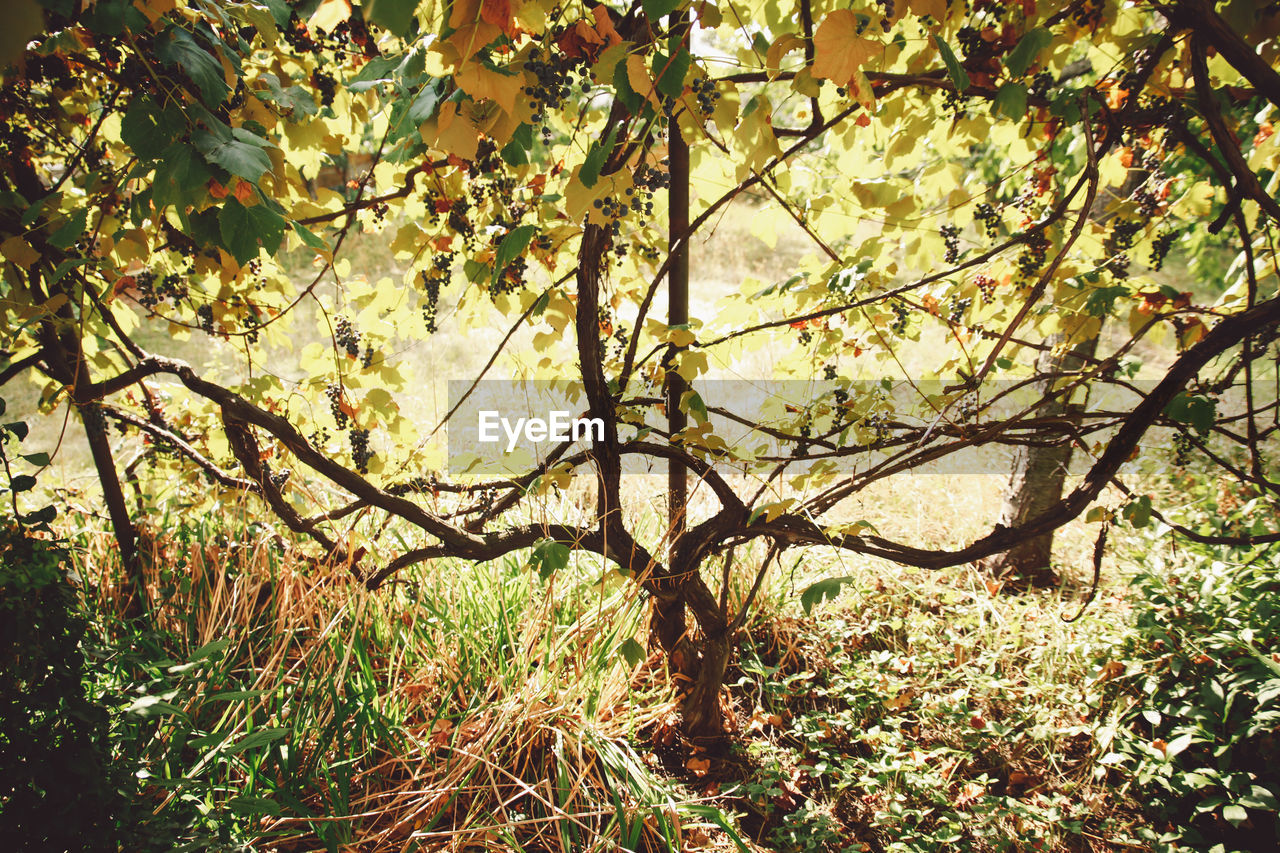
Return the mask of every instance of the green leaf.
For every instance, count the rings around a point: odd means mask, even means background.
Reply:
[[[630,114],[637,115],[647,103],[632,87],[629,79],[626,61],[625,57],[616,64],[612,81],[619,100],[627,109]]]
[[[23,518],[24,523],[31,525],[49,524],[56,518],[57,510],[54,506],[45,506],[26,515]]]
[[[288,24],[294,11],[290,5],[284,0],[257,0],[258,3],[266,7],[270,12],[277,26],[283,28]]]
[[[43,467],[50,464],[50,457],[48,453],[42,452],[29,454],[22,455],[22,459],[32,465],[39,467]]]
[[[689,51],[679,47],[679,41],[673,38],[670,53],[654,52],[652,69],[656,91],[673,98],[677,97],[683,92],[685,78],[691,63]]]
[[[1230,804],[1224,806],[1222,810],[1222,817],[1234,826],[1238,827],[1243,823],[1248,820],[1248,814],[1245,808],[1237,804]]]
[[[700,424],[708,422],[708,411],[704,401],[698,393],[693,391],[688,391],[683,396],[681,403],[682,408],[693,414]]]
[[[1163,413],[1175,421],[1189,425],[1202,435],[1208,435],[1215,421],[1216,403],[1212,400],[1206,397],[1181,392],[1172,399],[1165,409]]]
[[[315,115],[318,111],[318,107],[312,94],[299,85],[293,85],[286,88],[282,87],[277,77],[273,74],[263,74],[259,79],[267,84],[267,88],[256,93],[264,100],[272,102],[295,117],[303,117]]]
[[[245,795],[238,795],[227,801],[227,807],[234,814],[244,817],[248,817],[264,815],[277,816],[283,814],[283,809],[281,805],[273,800],[264,797]]]
[[[263,149],[269,145],[267,141],[242,128],[228,128],[224,126],[217,132],[206,132],[195,137],[194,141],[196,146],[208,161],[222,167],[232,174],[256,183],[264,172],[272,168],[271,160]]]
[[[622,656],[628,663],[633,668],[637,666],[647,658],[646,650],[633,638],[628,638],[617,647],[616,652]]]
[[[821,580],[811,585],[801,593],[801,605],[806,615],[810,613],[813,607],[825,599],[834,600],[838,595],[843,585],[854,582],[855,578],[851,576],[842,576]]]
[[[1022,120],[1026,116],[1028,88],[1025,84],[1016,82],[1008,82],[999,87],[993,106],[994,111],[1016,121]]]
[[[1150,496],[1144,495],[1126,505],[1122,510],[1122,517],[1128,520],[1133,527],[1138,528],[1146,527],[1150,522],[1152,511],[1152,502]]]
[[[532,148],[532,126],[527,123],[523,123],[517,127],[510,140],[503,148],[500,153],[503,160],[510,165],[518,167],[529,163],[528,153]]]
[[[597,181],[601,170],[615,145],[618,130],[616,126],[603,142],[599,141],[593,142],[584,160],[579,173],[579,177],[585,187],[593,187]]]
[[[525,251],[537,230],[535,225],[523,225],[512,230],[503,238],[496,251],[492,279],[495,283],[506,268]]]
[[[1005,67],[1011,77],[1021,77],[1034,61],[1041,50],[1047,47],[1052,42],[1052,33],[1046,28],[1036,28],[1027,32],[1004,60]]]
[[[192,653],[189,658],[189,662],[195,662],[212,659],[220,658],[225,651],[230,645],[232,641],[230,637],[224,637],[212,641],[202,646]]]
[[[121,119],[120,132],[121,140],[127,144],[141,160],[153,160],[161,157],[165,149],[185,127],[185,120],[179,110],[167,108],[161,110],[151,98],[143,96],[134,99]]]
[[[962,93],[969,87],[970,83],[968,75],[957,59],[950,46],[935,33],[933,40],[938,48],[945,66],[957,92]]]
[[[436,116],[443,98],[444,80],[440,78],[432,81],[423,86],[414,99],[408,111],[407,118],[412,125],[411,129],[415,130],[419,124]]]
[[[321,251],[327,251],[329,247],[325,240],[297,222],[295,221],[290,223],[293,230],[299,237],[305,245],[314,249]]]
[[[171,714],[185,717],[185,713],[178,707],[158,696],[143,696],[136,700],[125,709],[125,713],[145,717],[152,717]]]
[[[483,283],[487,279],[492,281],[492,272],[489,266],[473,259],[465,259],[463,267],[464,274],[469,282],[477,284]]]
[[[364,12],[366,19],[382,26],[396,35],[403,38],[409,34],[414,20],[414,13],[418,4],[417,0],[366,0],[364,7]]]
[[[642,7],[647,17],[652,23],[674,11],[680,4],[681,0],[643,0]]]
[[[252,732],[225,750],[226,754],[234,754],[257,748],[274,742],[283,738],[288,734],[288,730],[283,728],[263,728]]]
[[[64,224],[50,235],[48,242],[56,248],[65,250],[72,246],[79,237],[84,233],[87,219],[87,210],[82,207],[71,213]]]
[[[158,208],[172,206],[181,210],[186,208],[205,193],[205,186],[213,175],[203,160],[196,155],[189,145],[182,143],[174,143],[165,150],[156,167],[156,174],[152,187],[152,203]]]
[[[1247,808],[1251,808],[1275,813],[1280,810],[1280,804],[1273,792],[1263,786],[1251,785],[1251,793],[1240,798],[1239,804]]]
[[[568,565],[570,550],[568,546],[549,539],[543,539],[532,551],[530,563],[537,571],[541,579],[546,580],[555,572],[563,569]]]
[[[257,257],[260,248],[265,248],[270,255],[278,251],[282,240],[285,224],[284,218],[264,205],[246,207],[231,197],[225,201],[219,216],[219,227],[223,245],[241,265]]]
[[[1190,746],[1192,739],[1192,735],[1188,734],[1184,734],[1169,741],[1164,751],[1166,757],[1172,758],[1183,752]]]
[[[222,64],[214,56],[199,45],[192,36],[179,26],[173,25],[155,39],[155,53],[162,61],[183,71],[196,85],[200,92],[201,99],[208,107],[214,107],[222,103],[229,91],[224,78]]]
[[[16,475],[11,478],[10,487],[13,492],[18,493],[33,490],[37,483],[35,477],[28,475]]]
[[[404,59],[401,55],[387,57],[378,57],[367,62],[356,75],[348,80],[346,85],[349,90],[356,93],[363,92],[385,83],[395,82],[394,72]]]

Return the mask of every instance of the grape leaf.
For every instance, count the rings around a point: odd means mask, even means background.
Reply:
[[[170,65],[180,68],[196,85],[200,92],[201,99],[207,106],[214,107],[224,100],[229,90],[224,78],[222,65],[213,55],[200,46],[190,34],[177,25],[168,28],[156,38],[155,50],[160,59]]]
[[[242,128],[229,128],[222,126],[215,131],[211,131],[195,136],[194,141],[196,146],[208,161],[222,167],[232,174],[256,183],[264,172],[272,168],[271,160],[263,149],[268,145],[267,141]]]
[[[260,248],[264,248],[270,253],[275,253],[280,247],[286,222],[283,217],[265,205],[246,207],[233,198],[227,198],[219,215],[219,226],[223,245],[239,263],[243,264],[257,256]]]
[[[398,36],[404,37],[409,34],[414,21],[414,12],[418,4],[416,0],[366,0],[364,7],[364,13],[367,20],[379,24]]]
[[[939,51],[957,92],[962,93],[969,88],[970,82],[968,75],[957,59],[950,46],[935,33],[933,39]]]
[[[1052,35],[1050,31],[1044,28],[1035,28],[1025,33],[1011,52],[1004,59],[1005,67],[1012,77],[1022,76],[1034,61],[1041,50],[1048,46],[1052,40]]]

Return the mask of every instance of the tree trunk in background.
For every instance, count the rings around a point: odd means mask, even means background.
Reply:
[[[1073,450],[1071,442],[1056,446],[1019,446],[1015,456],[1000,521],[1007,527],[1013,527],[1041,514],[1061,499]],[[1056,585],[1059,579],[1052,567],[1053,530],[1029,539],[1009,551],[994,555],[981,562],[982,567],[996,578],[1003,579],[1014,589],[1032,587],[1044,588]],[[1074,372],[1094,356],[1101,332],[1065,351],[1052,350],[1044,352],[1037,362],[1037,373],[1053,375]],[[1146,169],[1132,168],[1119,189],[1100,192],[1088,214],[1092,222],[1102,226],[1108,219],[1107,208],[1117,200],[1128,198],[1148,177]],[[1036,412],[1037,417],[1067,417],[1074,426],[1080,425],[1084,401],[1072,406],[1063,398],[1046,399]],[[1034,386],[1043,395],[1048,395],[1054,379]],[[1063,338],[1059,336],[1045,342],[1051,344],[1061,343]]]
[[[1018,446],[1005,496],[1000,522],[1007,527],[1017,526],[1046,511],[1061,499],[1073,451],[1071,442],[1053,446]],[[1011,550],[991,556],[982,562],[983,568],[995,577],[1006,580],[1012,588],[1047,587],[1056,585],[1059,579],[1052,567],[1053,530],[1024,541]],[[1040,358],[1037,366],[1038,372],[1053,374],[1076,371],[1095,353],[1099,336],[1095,336],[1064,352],[1048,351]],[[1046,399],[1036,412],[1037,417],[1066,417],[1074,425],[1079,426],[1084,406],[1083,402],[1073,405],[1063,398]],[[1042,395],[1048,395],[1053,379],[1035,386]]]

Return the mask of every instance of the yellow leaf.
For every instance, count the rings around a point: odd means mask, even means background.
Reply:
[[[910,0],[907,4],[910,11],[919,17],[930,16],[936,21],[940,22],[946,20],[946,0]]]
[[[499,37],[502,33],[501,29],[485,21],[478,21],[461,26],[450,38],[445,41],[443,46],[452,50],[456,56],[447,58],[453,59],[455,65],[466,61],[478,51]]]
[[[0,244],[0,252],[5,258],[26,269],[40,258],[39,253],[34,249],[22,238],[16,235],[10,237]]]
[[[681,354],[678,367],[676,369],[677,373],[688,382],[694,381],[699,374],[707,372],[708,368],[708,358],[705,352],[698,351],[692,352],[686,351]]]
[[[638,54],[630,54],[627,58],[627,69],[628,83],[634,91],[649,100],[657,109],[661,106],[654,93],[654,84],[647,71],[643,57]]]
[[[459,113],[457,103],[449,101],[442,106],[436,124],[433,145],[447,154],[453,154],[465,160],[472,160],[476,156],[479,139],[478,130],[467,117]],[[432,123],[423,124],[425,128]]]
[[[352,10],[349,0],[324,0],[308,20],[308,29],[312,31],[319,30],[331,32],[341,23],[351,17]]]
[[[825,18],[814,35],[815,59],[812,68],[813,77],[829,79],[841,86],[846,85],[868,60],[883,49],[879,42],[857,35],[857,18],[851,10],[843,9],[832,13]]]
[[[792,50],[804,48],[804,40],[792,33],[784,33],[774,40],[773,44],[769,47],[766,57],[766,70],[771,78],[776,77],[780,70],[780,64],[783,57]]]
[[[516,96],[524,86],[521,77],[506,75],[488,68],[477,62],[466,62],[454,77],[458,85],[476,101],[492,100],[499,104],[507,114],[515,112]]]
[[[154,24],[162,16],[168,12],[173,11],[176,5],[175,0],[140,0],[134,0],[133,5],[142,12],[147,18],[150,24]]]

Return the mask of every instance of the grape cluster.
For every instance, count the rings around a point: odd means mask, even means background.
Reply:
[[[1118,218],[1113,221],[1112,229],[1104,243],[1104,250],[1108,257],[1104,265],[1117,279],[1127,278],[1129,261],[1127,250],[1133,246],[1143,226],[1141,220]]]
[[[448,282],[453,261],[453,253],[442,253],[435,256],[432,263],[432,267],[421,274],[424,296],[423,314],[428,333],[434,333],[437,329],[437,318],[440,294],[442,286]]]
[[[1121,280],[1128,277],[1130,260],[1127,252],[1118,252],[1107,259],[1104,264],[1105,269],[1114,277]]]
[[[1149,265],[1152,269],[1157,271],[1161,269],[1176,235],[1171,231],[1165,230],[1153,239],[1149,259]]]
[[[479,142],[476,155],[467,167],[469,177],[476,178],[483,174],[489,174],[499,171],[502,165],[499,148],[492,139],[486,137]],[[497,190],[499,185],[495,182],[489,188]],[[513,187],[514,182],[507,179]]]
[[[1136,190],[1132,197],[1134,202],[1138,205],[1139,213],[1143,216],[1148,218],[1157,214],[1159,209],[1159,201],[1154,192],[1153,192],[1145,185]]]
[[[948,322],[952,325],[956,325],[961,323],[965,314],[972,305],[973,299],[968,297],[960,298],[953,297],[950,301],[950,309],[948,317]]]
[[[1172,443],[1174,450],[1174,463],[1177,468],[1184,468],[1191,460],[1191,455],[1195,445],[1193,441],[1187,433],[1180,430],[1175,432],[1172,438]]]
[[[377,355],[377,350],[374,349],[371,344],[366,344],[361,360],[362,367],[367,368],[371,367],[373,364]]]
[[[490,295],[495,296],[517,292],[524,286],[527,269],[527,261],[525,257],[521,256],[516,258],[501,271],[493,283]]]
[[[691,86],[693,93],[697,99],[699,112],[705,117],[709,117],[714,113],[717,102],[722,98],[714,83],[709,77],[701,77],[694,80]]]
[[[998,236],[1002,220],[1001,216],[994,206],[986,202],[982,202],[977,205],[974,212],[975,219],[981,223],[988,238],[993,239]]]
[[[357,358],[359,354],[361,335],[345,315],[338,315],[335,320],[335,341],[338,347],[344,349],[349,357]]]
[[[878,4],[883,7],[882,17],[879,23],[882,30],[886,34],[890,32],[891,28],[890,19],[895,15],[895,0],[877,0]]]
[[[474,239],[475,231],[467,215],[470,210],[470,202],[465,195],[451,202],[448,215],[447,222],[450,229],[461,236],[469,246]]]
[[[667,190],[670,186],[670,176],[664,160],[661,168],[643,164],[637,167],[633,179],[636,186],[651,193],[657,190]]]
[[[342,407],[343,393],[341,386],[336,383],[329,383],[326,387],[325,393],[329,400],[331,413],[339,430],[344,430],[348,425],[348,416]]]
[[[306,25],[295,10],[291,15],[288,23],[281,34],[287,44],[299,53],[308,52],[319,55],[323,47],[311,35]]]
[[[966,110],[966,107],[969,97],[953,89],[949,89],[944,93],[943,104],[943,108],[952,114],[953,119],[959,118]]]
[[[892,309],[896,318],[890,328],[895,335],[901,336],[905,334],[907,325],[910,315],[910,311],[906,304],[900,301],[894,301]]]
[[[68,64],[64,58],[56,54],[50,54],[43,56],[29,52],[26,56],[26,64],[24,73],[25,79],[31,83],[36,84],[47,81],[52,89],[68,90],[73,88],[74,83]]]
[[[1051,243],[1040,228],[1028,234],[1026,240],[1026,247],[1019,256],[1017,262],[1019,273],[1025,277],[1030,277],[1043,266]]]
[[[984,303],[990,303],[994,298],[996,285],[996,281],[988,275],[981,274],[974,277],[973,282],[981,294]]]
[[[959,228],[950,224],[940,226],[940,233],[943,238],[945,245],[945,261],[949,264],[954,264],[958,262],[960,257],[959,240]]]
[[[1029,88],[1029,93],[1033,98],[1042,99],[1047,97],[1049,89],[1053,85],[1054,81],[1053,75],[1046,71],[1040,71],[1034,75],[1032,82]]]
[[[214,320],[212,306],[207,303],[198,306],[196,312],[199,327],[208,334],[212,334],[214,330]]]
[[[545,115],[548,110],[556,110],[570,94],[575,81],[572,71],[578,62],[567,57],[546,55],[547,56],[531,56],[523,65],[524,70],[535,76],[537,82],[533,85],[527,86],[522,90],[529,99],[529,106],[534,111],[533,122],[540,125],[545,119]],[[551,135],[549,128],[543,127],[543,137]],[[582,82],[587,82],[585,75]]]
[[[329,107],[333,104],[338,82],[331,74],[317,70],[311,76],[310,83],[320,96],[322,107]]]
[[[984,44],[981,38],[980,32],[973,26],[965,26],[958,31],[956,35],[957,42],[966,56],[972,56],[978,53],[984,48]]]
[[[353,427],[349,432],[349,437],[353,461],[361,474],[368,474],[368,464],[374,455],[369,446],[369,440],[370,430],[363,428]]]
[[[138,294],[138,300],[142,306],[152,312],[161,302],[170,301],[175,304],[187,297],[188,289],[183,277],[176,273],[170,273],[160,278],[153,272],[148,270],[133,276]]]
[[[1092,0],[1086,0],[1086,2],[1076,5],[1071,15],[1076,24],[1082,28],[1089,29],[1095,28],[1101,23],[1103,10],[1103,3]]]

